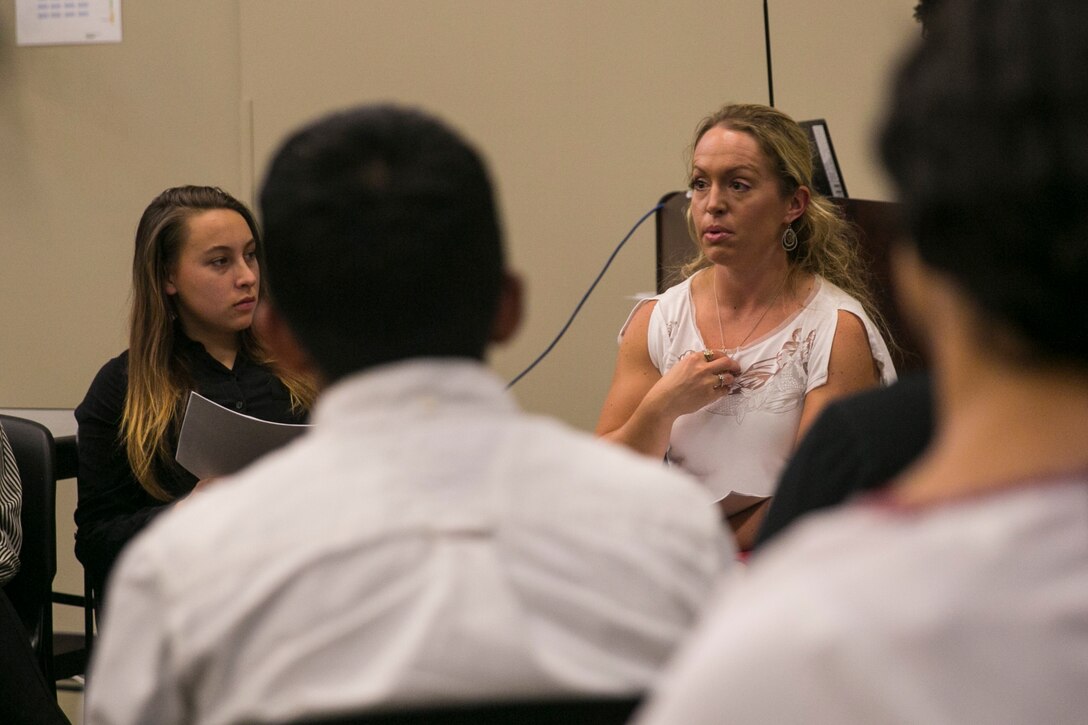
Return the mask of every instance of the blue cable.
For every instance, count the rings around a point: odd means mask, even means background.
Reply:
[[[553,349],[569,328],[585,303],[596,287],[621,249],[645,220],[663,208],[664,204],[659,203],[644,214],[635,224],[614,250],[602,268],[597,276],[576,306],[566,323],[548,346],[532,363],[507,384],[506,389],[510,389],[541,362]]]

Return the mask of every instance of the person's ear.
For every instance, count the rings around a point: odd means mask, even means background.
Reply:
[[[925,268],[914,245],[906,240],[899,240],[891,246],[889,252],[895,301],[899,310],[912,330],[919,333],[920,324],[927,316],[927,299],[929,291],[926,284]]]
[[[523,310],[523,289],[521,279],[515,274],[511,272],[504,272],[498,305],[492,327],[490,342],[501,343],[508,341],[517,331],[521,323]]]
[[[790,224],[794,221],[802,216],[807,208],[812,194],[807,186],[799,186],[790,197],[789,204],[787,208],[786,223]]]
[[[933,338],[942,334],[935,329],[947,323],[953,314],[948,305],[948,285],[942,283],[942,276],[923,261],[915,245],[910,240],[900,239],[891,245],[890,256],[891,277],[895,303],[907,327],[932,356]]]
[[[320,379],[320,372],[309,353],[302,345],[284,317],[270,300],[262,299],[254,313],[253,326],[255,334],[275,359],[277,366],[297,375]]]

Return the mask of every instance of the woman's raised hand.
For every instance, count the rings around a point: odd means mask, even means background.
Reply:
[[[681,357],[647,394],[656,398],[659,409],[668,411],[671,418],[697,411],[712,402],[728,394],[740,370],[740,365],[723,351],[708,350],[690,351]]]

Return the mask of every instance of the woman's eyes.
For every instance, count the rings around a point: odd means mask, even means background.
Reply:
[[[689,186],[692,190],[701,192],[710,190],[711,184],[707,179],[695,179],[690,182]],[[748,190],[752,187],[743,181],[737,180],[732,180],[726,185],[729,190],[737,192],[743,192]]]
[[[226,267],[230,265],[231,258],[224,256],[208,259],[208,265],[218,268]],[[251,263],[257,261],[257,255],[255,250],[244,252],[242,256],[247,263]]]

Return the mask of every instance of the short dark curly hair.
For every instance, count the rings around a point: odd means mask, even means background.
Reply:
[[[1011,333],[1016,342],[1007,352],[1021,356],[1030,353],[1088,364],[1088,300],[1084,293],[1088,270],[1088,42],[1088,7],[1080,0],[959,0],[943,5],[939,21],[907,59],[897,78],[890,112],[881,134],[881,155],[900,192],[912,238],[925,262],[951,275],[983,310],[996,340]]]
[[[266,241],[266,269],[272,298],[322,372],[330,381],[375,365],[421,356],[483,358],[492,328],[505,269],[501,230],[490,179],[481,156],[467,141],[440,120],[416,109],[383,104],[361,106],[323,117],[291,135],[274,157],[259,196]]]

